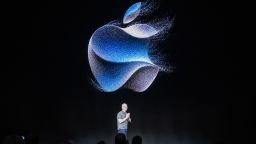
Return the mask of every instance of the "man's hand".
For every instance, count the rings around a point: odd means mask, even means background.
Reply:
[[[127,116],[128,122],[131,122],[130,113],[127,113],[126,118]]]
[[[130,118],[130,113],[127,113],[126,115],[126,119]]]

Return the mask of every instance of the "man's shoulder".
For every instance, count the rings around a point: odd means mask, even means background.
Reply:
[[[124,113],[125,112],[122,111],[118,112],[117,116],[118,115],[123,115]]]

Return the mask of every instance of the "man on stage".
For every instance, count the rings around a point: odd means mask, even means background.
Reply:
[[[118,133],[123,133],[126,137],[127,138],[128,122],[131,122],[130,113],[127,113],[128,105],[125,103],[123,103],[121,107],[122,109],[117,115],[117,125]]]

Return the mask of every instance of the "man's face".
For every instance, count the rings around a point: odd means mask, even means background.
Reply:
[[[128,108],[127,104],[122,104],[122,109],[125,113],[126,112]]]

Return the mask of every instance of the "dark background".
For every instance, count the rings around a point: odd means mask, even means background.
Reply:
[[[220,1],[193,0],[160,0],[159,13],[176,15],[175,24],[169,37],[163,45],[162,52],[168,56],[168,60],[176,69],[171,73],[160,73],[147,91],[142,93],[137,93],[124,89],[111,93],[104,93],[97,90],[90,84],[91,72],[88,64],[87,53],[87,44],[92,33],[101,26],[113,20],[122,19],[125,11],[135,0],[98,0],[45,1],[40,2],[26,1],[9,2],[6,6],[8,10],[4,13],[6,18],[8,34],[6,34],[8,46],[4,54],[6,57],[4,61],[8,66],[4,90],[8,93],[1,96],[1,128],[2,138],[7,135],[15,134],[24,135],[28,137],[36,137],[38,143],[58,144],[71,139],[75,144],[96,143],[101,140],[112,143],[116,130],[116,114],[120,109],[120,105],[124,102],[128,103],[133,121],[129,130],[129,140],[135,135],[141,135],[146,144],[165,144],[169,143],[200,144],[230,144],[242,139],[242,143],[248,143],[247,135],[248,131],[245,123],[248,118],[248,100],[246,95],[235,96],[233,86],[236,82],[234,71],[239,71],[239,64],[235,63],[229,34],[233,22],[231,18],[232,13],[227,5]]]

